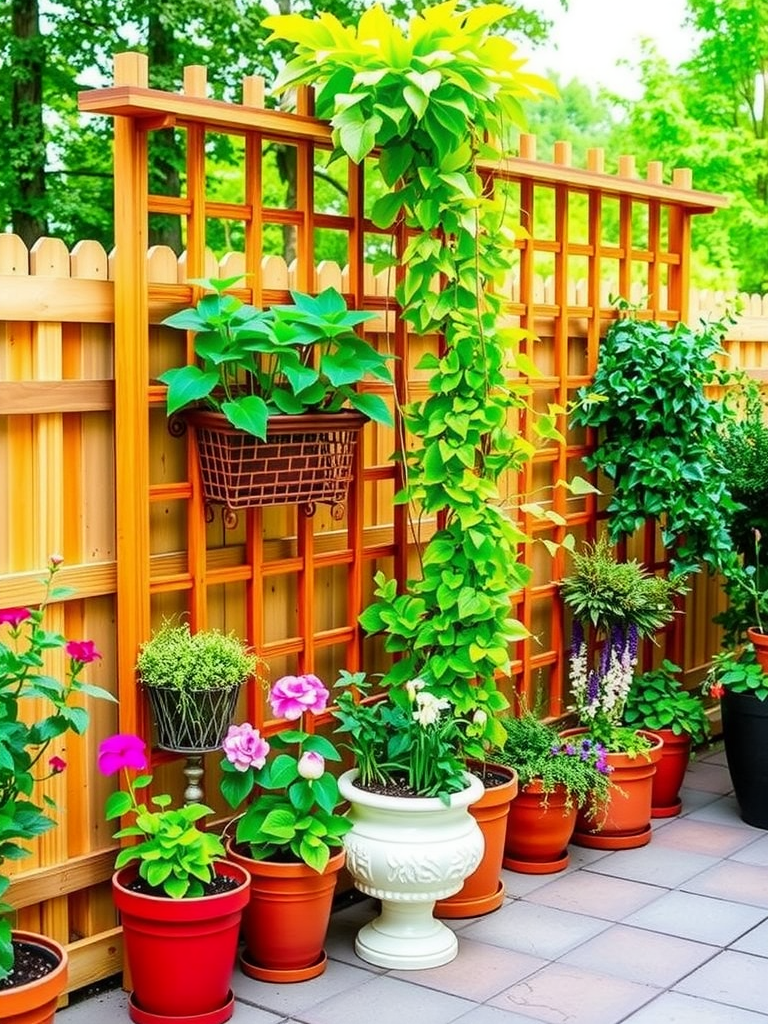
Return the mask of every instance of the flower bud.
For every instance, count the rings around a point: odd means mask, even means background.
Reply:
[[[325,769],[325,760],[319,753],[312,751],[306,751],[299,760],[297,768],[300,776],[307,780],[317,780],[323,776]]]

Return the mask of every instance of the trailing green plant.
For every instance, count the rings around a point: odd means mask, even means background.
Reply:
[[[202,365],[192,364],[166,370],[158,379],[167,385],[167,415],[199,403],[224,414],[233,426],[265,440],[270,415],[295,415],[312,411],[335,412],[348,404],[375,421],[392,424],[391,413],[381,396],[356,391],[354,386],[369,375],[390,383],[392,378],[387,363],[389,356],[379,353],[354,330],[377,314],[347,309],[344,297],[330,287],[316,297],[292,291],[293,305],[278,305],[264,311],[243,303],[237,296],[224,293],[243,279],[235,277],[226,279],[196,279],[190,282],[214,292],[205,296],[192,308],[181,310],[162,321],[169,326],[194,332],[195,353]]]
[[[768,676],[756,661],[754,649],[750,643],[741,648],[721,651],[714,656],[709,670],[702,686],[703,692],[709,696],[720,698],[727,689],[730,693],[749,694],[761,701],[768,701]]]
[[[681,668],[665,658],[659,668],[648,671],[632,679],[624,710],[624,723],[637,729],[660,730],[670,730],[676,735],[688,734],[694,746],[704,743],[710,735],[709,721],[699,696],[682,688],[680,681]]]
[[[474,708],[485,710],[487,741],[497,744],[504,738],[495,714],[507,705],[496,678],[510,669],[510,647],[528,634],[512,613],[511,595],[525,586],[531,576],[518,551],[526,538],[500,500],[498,481],[504,471],[519,469],[532,453],[532,445],[510,425],[524,408],[535,433],[553,438],[558,409],[539,416],[528,407],[530,388],[523,376],[535,370],[519,347],[525,332],[500,322],[506,303],[499,287],[514,265],[513,205],[503,184],[492,186],[489,168],[502,155],[511,131],[522,126],[521,101],[551,87],[543,80],[523,72],[513,42],[498,32],[511,13],[501,4],[480,5],[464,12],[451,0],[414,16],[405,31],[378,5],[365,12],[354,31],[325,13],[312,21],[296,14],[266,18],[273,37],[292,42],[295,54],[276,79],[278,92],[305,82],[316,85],[316,114],[330,119],[336,155],[344,154],[357,163],[372,155],[386,190],[370,210],[375,227],[407,241],[387,262],[401,268],[395,293],[401,315],[415,334],[442,336],[441,352],[424,356],[418,367],[429,372],[428,396],[401,411],[410,442],[403,445],[404,487],[395,498],[415,517],[440,516],[439,526],[420,555],[420,572],[401,593],[395,580],[376,574],[376,600],[359,619],[367,633],[385,633],[385,648],[398,657],[383,682],[392,687],[420,677],[437,697],[448,699],[465,720]]]
[[[718,369],[717,356],[722,352],[721,340],[734,318],[729,314],[694,331],[684,323],[670,324],[638,319],[626,301],[618,301],[619,318],[611,324],[600,347],[597,370],[591,384],[580,389],[570,416],[572,425],[597,430],[596,450],[584,458],[588,469],[602,471],[614,486],[608,506],[610,536],[613,541],[632,534],[650,518],[659,522],[665,546],[670,550],[674,571],[682,573],[695,571],[703,561],[711,571],[718,570],[733,549],[729,526],[737,504],[731,498],[729,483],[730,468],[723,460],[719,434],[731,415],[722,400],[709,397],[707,388],[728,381],[727,373]]]
[[[731,497],[742,507],[732,512],[730,528],[734,548],[750,562],[754,553],[752,532],[755,528],[768,538],[768,400],[759,382],[740,372],[734,374],[724,401],[729,413],[719,432],[720,460],[729,470],[728,480]]]
[[[502,719],[506,734],[505,746],[494,754],[494,760],[516,769],[519,785],[523,788],[536,780],[540,784],[545,804],[547,796],[561,786],[566,794],[566,809],[584,808],[588,817],[594,817],[607,800],[610,788],[610,767],[607,761],[605,748],[588,737],[562,738],[555,727],[537,717],[535,713],[527,711],[518,717],[506,714]]]

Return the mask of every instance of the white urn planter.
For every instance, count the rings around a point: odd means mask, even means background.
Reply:
[[[449,806],[437,798],[412,798],[383,795],[362,790],[354,784],[359,770],[353,769],[339,777],[340,794],[350,803],[349,817],[354,827],[344,838],[346,865],[357,889],[381,901],[381,914],[362,928],[356,937],[355,952],[362,959],[377,966],[407,970],[430,968],[449,963],[458,954],[458,941],[452,930],[433,916],[435,902],[457,893],[481,860],[484,844],[482,833],[468,809],[485,791],[479,779],[468,773],[466,790],[451,795]]]

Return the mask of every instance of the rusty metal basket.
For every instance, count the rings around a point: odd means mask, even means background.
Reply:
[[[300,504],[311,515],[317,502],[331,505],[334,518],[342,518],[353,472],[356,444],[367,417],[355,410],[343,410],[336,413],[269,417],[267,439],[263,441],[233,427],[222,413],[195,410],[184,414],[184,420],[195,432],[205,502],[222,505],[232,511],[253,507],[281,504]]]

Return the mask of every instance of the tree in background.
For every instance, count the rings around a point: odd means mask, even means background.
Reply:
[[[79,238],[95,238],[108,248],[112,245],[112,201],[111,120],[81,117],[77,109],[77,91],[110,82],[113,53],[136,48],[149,54],[151,87],[178,90],[183,65],[205,64],[214,97],[235,99],[243,75],[263,74],[270,82],[283,58],[279,44],[263,45],[267,34],[260,25],[267,13],[324,10],[351,24],[369,4],[364,0],[271,0],[135,0],[0,0],[0,57],[6,72],[0,80],[0,122],[6,158],[0,167],[0,229],[12,229],[30,247],[40,235],[54,233],[71,245]],[[184,154],[177,134],[170,130],[152,133],[150,190],[178,196],[184,175]],[[545,39],[549,24],[536,10],[525,7],[516,11],[516,34],[534,44]],[[179,218],[156,217],[150,225],[150,240],[180,250],[183,243]],[[283,191],[290,194],[293,177],[290,152],[275,153],[275,174],[281,177]],[[385,6],[402,18],[426,6],[425,0],[395,0]],[[224,147],[210,155],[211,164],[226,168],[236,154]]]

